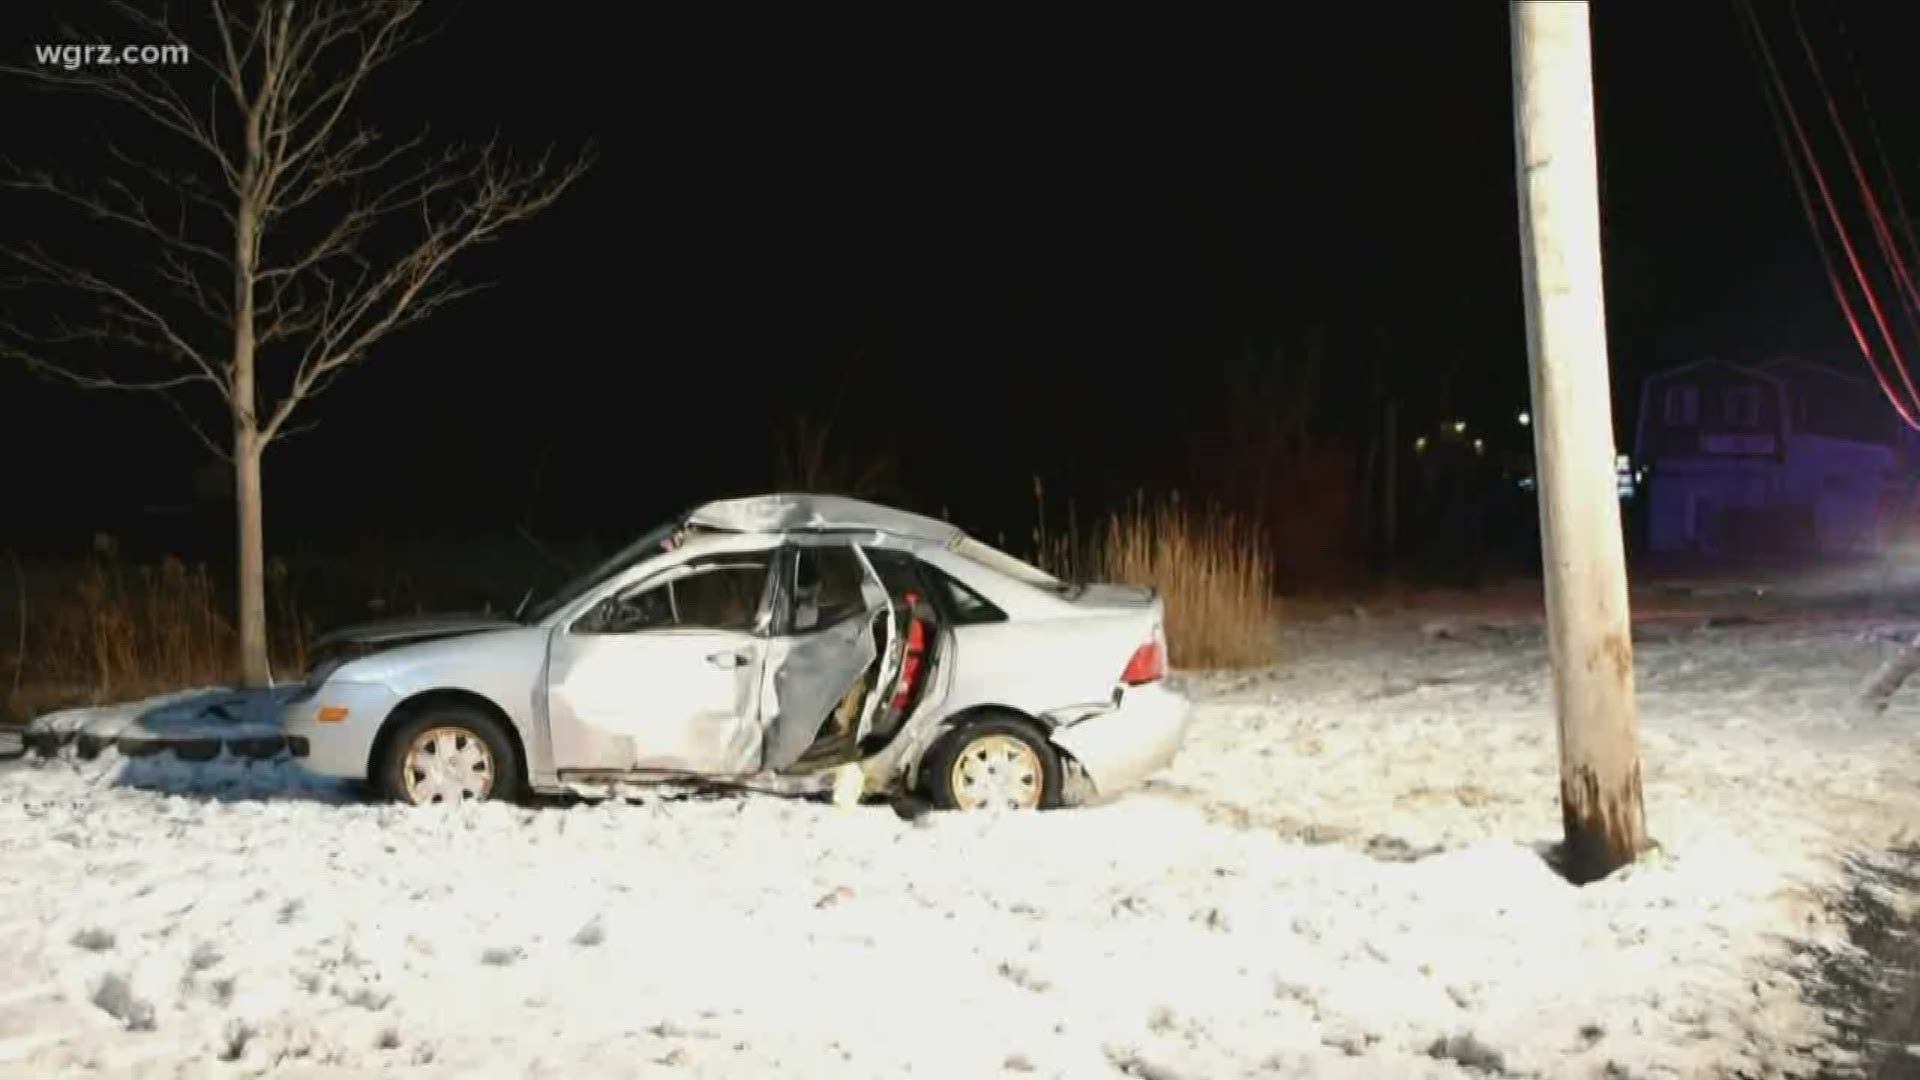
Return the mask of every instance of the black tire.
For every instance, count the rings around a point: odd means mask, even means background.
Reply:
[[[1041,789],[1036,809],[1054,809],[1062,804],[1064,773],[1060,756],[1037,725],[1021,717],[1003,713],[989,713],[964,721],[942,737],[928,753],[921,767],[922,786],[936,807],[942,810],[980,809],[984,807],[965,805],[964,793],[955,790],[955,764],[988,740],[1001,738],[1015,740],[1031,751],[1039,766],[1037,780]]]
[[[403,803],[417,803],[409,795],[405,775],[406,759],[412,744],[419,735],[436,728],[447,728],[483,744],[492,762],[492,780],[485,792],[469,800],[516,801],[521,795],[524,777],[523,766],[501,722],[484,710],[462,705],[442,705],[428,708],[398,722],[383,738],[371,785],[383,798]]]

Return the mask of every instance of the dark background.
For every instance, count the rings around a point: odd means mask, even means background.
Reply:
[[[1405,433],[1460,415],[1510,450],[1528,445],[1513,416],[1526,405],[1506,5],[1296,6],[1272,21],[1183,25],[763,16],[703,24],[633,6],[595,18],[536,4],[434,6],[445,32],[372,86],[366,113],[394,133],[431,121],[436,139],[499,132],[514,146],[598,144],[599,165],[562,203],[465,265],[465,276],[499,284],[395,338],[301,416],[319,427],[273,447],[266,460],[269,542],[281,546],[406,533],[534,532],[549,538],[628,535],[687,503],[775,484],[773,431],[799,411],[823,413],[842,395],[835,451],[847,461],[894,453],[907,503],[988,531],[1020,527],[1036,476],[1095,505],[1136,488],[1196,485],[1189,447],[1226,424],[1230,380],[1248,342],[1325,342],[1310,421],[1315,441],[1359,446],[1376,437],[1382,396],[1403,400]],[[1616,421],[1625,449],[1640,375],[1710,353],[1739,359],[1793,352],[1857,366],[1828,292],[1729,2],[1600,4],[1594,20]],[[159,512],[189,502],[204,452],[160,401],[80,393],[0,364],[0,542],[35,552],[81,551],[98,530],[195,557],[225,557],[229,519]],[[1804,12],[1821,42],[1847,40],[1894,157],[1913,160],[1904,25],[1882,5],[1844,4]],[[86,144],[145,130],[109,104],[37,94],[13,79],[2,86],[18,163],[86,162]],[[1,192],[8,230],[56,246],[78,235],[34,196]],[[111,14],[70,3],[60,13],[88,38],[128,40]],[[15,58],[53,34],[50,16],[9,8]],[[92,248],[111,263],[145,250]]]

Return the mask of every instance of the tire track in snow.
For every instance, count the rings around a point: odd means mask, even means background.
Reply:
[[[1381,861],[1407,862],[1440,852],[1440,847],[1419,848],[1399,838],[1378,834],[1369,835],[1356,828],[1320,824],[1283,814],[1263,813],[1211,795],[1203,790],[1170,780],[1148,780],[1135,798],[1152,798],[1197,807],[1209,822],[1234,831],[1272,833],[1287,841],[1309,845],[1335,845],[1345,847]]]

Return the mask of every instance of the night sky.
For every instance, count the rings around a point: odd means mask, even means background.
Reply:
[[[464,266],[464,276],[499,284],[400,336],[302,415],[320,425],[268,452],[268,529],[275,542],[419,530],[629,534],[686,503],[771,485],[769,428],[798,409],[824,411],[839,393],[845,452],[895,451],[917,506],[981,521],[1030,500],[1030,476],[1043,472],[1055,490],[1110,491],[1161,480],[1189,432],[1217,425],[1224,366],[1245,341],[1324,333],[1332,372],[1323,435],[1359,432],[1364,373],[1374,371],[1426,418],[1458,414],[1498,431],[1525,402],[1506,6],[1460,3],[1306,7],[1275,23],[1053,25],[782,16],[697,24],[653,13],[605,26],[519,3],[435,7],[448,29],[372,87],[368,116],[395,133],[429,122],[442,139],[497,130],[516,146],[597,144],[599,165],[561,204]],[[1730,3],[1596,4],[1595,29],[1617,421],[1624,432],[1638,374],[1709,353],[1741,359],[1791,351],[1855,364],[1790,185]],[[3,539],[30,549],[75,550],[97,529],[136,529],[141,505],[186,501],[204,452],[160,401],[81,394],[0,365],[0,461],[8,462]],[[1915,159],[1920,132],[1898,130],[1905,30],[1877,5],[1808,6],[1809,29],[1832,45],[1843,12],[1861,75],[1895,158]],[[34,92],[6,83],[18,161],[55,166],[104,134],[135,141],[144,129],[109,106]],[[5,220],[55,247],[65,234],[47,203],[7,191]],[[74,3],[65,18],[116,42],[120,24]],[[50,24],[17,17],[12,48],[24,59]]]

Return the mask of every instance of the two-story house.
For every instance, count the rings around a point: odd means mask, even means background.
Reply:
[[[1636,435],[1636,457],[1647,470],[1647,547],[1656,554],[1827,554],[1872,552],[1884,542],[1913,486],[1916,441],[1871,380],[1825,365],[1790,358],[1751,366],[1710,359],[1652,375],[1643,384]]]

